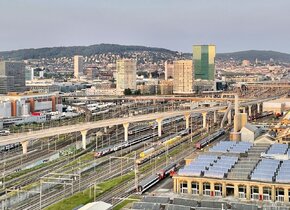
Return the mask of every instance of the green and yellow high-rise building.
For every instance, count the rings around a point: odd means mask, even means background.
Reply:
[[[216,49],[215,45],[193,45],[193,58],[194,70],[194,74],[195,80],[199,79],[204,80],[211,80],[211,81],[215,80],[215,61]]]

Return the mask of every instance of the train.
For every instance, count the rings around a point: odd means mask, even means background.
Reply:
[[[137,134],[137,133],[149,130],[151,128],[149,126],[146,126],[142,127],[138,127],[128,131],[129,136],[130,135]]]
[[[0,152],[5,152],[18,147],[20,146],[20,145],[19,141],[18,143],[3,145],[5,146],[0,146]]]
[[[183,116],[179,116],[181,117],[176,117],[163,120],[162,122],[162,126],[168,125],[169,124],[173,122],[179,122],[185,119],[184,118]],[[154,122],[152,126],[152,129],[157,129],[158,127],[158,126],[157,122]]]
[[[182,142],[178,141],[184,136],[188,134],[189,134],[190,130],[188,129],[186,129],[181,131],[176,134],[171,135],[165,138],[156,146],[150,148],[140,153],[139,158],[140,156],[140,158],[136,160],[137,164],[141,164],[147,161],[151,158],[164,152],[165,152],[165,148],[170,148],[176,146]],[[164,150],[162,149],[163,147],[164,149]]]
[[[147,178],[141,181],[138,185],[137,192],[138,194],[142,194],[147,190],[153,186],[160,181],[166,178],[166,177],[170,175],[172,177],[175,172],[176,172],[177,168],[177,164],[175,163],[171,163],[155,174],[150,176]]]
[[[269,116],[273,115],[273,112],[266,112],[259,114],[259,113],[253,116],[249,116],[248,119],[249,120],[254,120]]]
[[[134,128],[131,130],[129,130],[128,134],[130,135],[141,132],[149,130],[151,127],[153,130],[158,128],[158,126],[156,122],[157,121],[152,121],[148,123],[148,126],[146,126]],[[166,119],[162,121],[162,126],[164,126],[168,125],[173,122],[180,122],[185,119],[183,118],[185,117],[181,116],[179,117],[175,117]],[[198,116],[195,114],[191,115],[194,116]],[[163,131],[162,132],[163,134]]]
[[[94,157],[97,158],[98,158],[116,151],[129,147],[138,143],[144,141],[148,140],[158,135],[157,133],[153,133],[136,139],[131,140],[131,141],[119,143],[114,145],[99,149],[98,150],[94,152]]]
[[[214,133],[199,141],[195,144],[195,148],[197,149],[201,149],[215,140],[219,137],[225,134],[225,130],[222,128],[220,129]]]

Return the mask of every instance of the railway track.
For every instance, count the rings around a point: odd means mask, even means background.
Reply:
[[[106,180],[107,179],[99,180],[98,179],[99,175],[93,172],[89,174],[86,174],[86,180],[80,185],[84,187],[81,187],[81,190],[89,187],[89,184],[87,183],[95,182],[96,180],[101,182]],[[56,196],[54,196],[58,193],[53,193],[54,198],[50,198],[51,201],[54,201],[52,202],[48,202],[48,206],[54,203],[61,198],[60,194],[57,198],[57,200],[54,200]],[[23,206],[22,207],[24,208],[18,208],[20,209],[24,209],[27,207]],[[131,168],[127,168],[129,169],[127,170],[132,169],[132,164],[131,163]],[[107,170],[106,177],[108,177],[108,172]],[[39,201],[39,196],[38,199],[36,197],[35,199]],[[141,147],[143,147],[143,143],[141,143]],[[53,189],[54,192],[56,192],[56,189]],[[69,189],[69,185],[68,187],[65,189]],[[29,206],[31,203],[32,202],[29,202]],[[127,171],[123,171],[124,173]],[[115,175],[117,174],[119,173],[115,173]],[[141,148],[140,153],[142,150]],[[28,200],[32,201],[31,199]],[[102,169],[103,168],[99,169],[102,170]],[[124,148],[124,150],[123,153],[125,150]],[[113,165],[112,168],[114,167]],[[66,195],[68,194],[63,194]],[[37,205],[36,203],[35,205]],[[13,207],[12,209],[14,209]],[[29,209],[31,209],[30,207]],[[36,207],[35,209],[37,209]],[[49,197],[49,194],[48,195]],[[39,206],[38,207],[39,209]]]
[[[120,170],[119,170],[118,166],[115,165],[111,167],[116,169],[113,171],[108,171],[108,170],[103,172],[103,175],[100,176],[100,174],[95,174],[86,178],[84,182],[81,182],[81,190],[87,189],[91,184],[89,183],[100,182],[113,178],[114,177],[108,177],[108,174],[112,174],[113,172],[114,176],[116,176],[120,174]],[[135,181],[131,181],[125,183],[120,186],[117,186],[109,192],[102,195],[97,199],[109,200],[114,196],[118,196],[120,192],[124,193],[125,192],[129,195],[128,189],[130,189],[134,186],[131,184]],[[50,195],[46,195],[47,201],[44,205],[43,201],[42,207],[51,205],[52,204],[64,198],[63,196],[57,196],[61,194],[57,194],[55,193],[49,198],[47,198]],[[132,164],[134,163],[129,163],[129,165],[125,165],[122,167],[127,168],[122,172],[126,173],[132,169]],[[143,173],[143,175],[142,179],[146,178],[146,176],[151,174],[152,172],[151,168],[148,168],[146,172]],[[36,199],[35,208],[31,206],[30,205],[29,209],[39,209],[39,204],[36,203],[40,200]],[[70,192],[71,188],[67,188],[67,193],[62,193],[62,195],[72,195],[68,192]],[[156,169],[161,169],[166,163],[165,161],[163,164],[159,164],[158,168]],[[148,162],[144,164],[144,168],[145,166],[151,164]],[[178,159],[186,157],[184,155],[184,154]],[[23,209],[23,205],[22,207],[21,205],[19,209]],[[99,177],[107,177],[103,179]],[[31,205],[31,202],[28,203]],[[190,138],[187,139],[190,140]],[[186,155],[188,155],[187,152]],[[124,194],[121,195],[124,196]]]

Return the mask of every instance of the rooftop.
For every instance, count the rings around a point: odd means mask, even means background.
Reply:
[[[209,149],[209,151],[199,155],[197,158],[183,168],[179,170],[178,175],[182,176],[207,177],[220,179],[241,180],[250,180],[266,182],[290,183],[290,149],[288,145],[275,143],[271,145],[269,144],[254,144],[247,142],[243,142],[221,141]]]

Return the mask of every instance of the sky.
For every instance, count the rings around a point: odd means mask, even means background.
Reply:
[[[33,48],[60,46],[79,46],[106,43],[160,47],[183,52],[191,52],[193,44],[215,44],[218,52],[230,52],[254,49],[259,50],[271,50],[290,53],[290,0],[0,0],[0,51]]]

